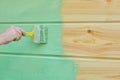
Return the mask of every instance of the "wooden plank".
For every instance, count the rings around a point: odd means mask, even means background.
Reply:
[[[8,79],[15,80],[19,78],[33,80],[33,78],[37,80],[41,80],[39,79],[45,80],[49,78],[51,80],[57,79],[58,80],[93,80],[120,80],[120,70],[119,65],[120,67],[120,62],[114,61],[115,62],[103,61],[82,61],[79,59],[74,59],[66,58],[51,56],[36,56],[22,55],[0,54],[0,64],[3,64],[0,67],[0,74],[1,72],[0,79],[3,80]]]
[[[0,0],[0,23],[3,23],[8,22],[8,23],[12,22],[10,23],[14,22],[18,23],[21,22],[25,23],[36,22],[52,22],[61,21],[62,18],[61,17],[62,14],[61,13],[62,5],[61,7],[62,1],[63,0],[48,0],[50,1],[46,0],[31,0],[28,2],[28,0]],[[25,3],[28,3],[24,5],[23,4]]]
[[[32,38],[30,37],[25,37],[21,40],[17,42],[13,42],[10,44],[2,46],[0,46],[0,52],[3,53],[16,54],[23,55],[21,54],[38,55],[46,55],[50,56],[54,55],[61,56],[67,56],[85,58],[84,60],[86,60],[95,59],[99,57],[103,59],[108,58],[112,59],[113,58],[117,60],[118,58],[120,61],[120,27],[120,23],[67,23],[63,24],[63,34],[62,36],[62,31],[60,34],[60,32],[62,29],[60,26],[62,26],[61,24],[41,24],[47,26],[49,30],[49,34],[48,39],[49,37],[48,44],[43,46],[41,45],[36,45],[36,44],[32,42]],[[36,24],[16,24],[16,26],[20,26],[22,28],[27,32],[32,31],[32,26]],[[10,25],[12,24],[1,24],[1,26],[2,26],[0,30],[2,31]],[[49,35],[51,34],[56,34],[59,39],[55,39],[54,40],[52,39],[57,36],[53,35]],[[47,45],[53,45],[54,42],[54,44],[55,45],[50,47]],[[64,48],[64,53],[66,54],[63,54],[63,50]],[[55,47],[60,46],[57,48]],[[62,45],[63,42],[63,47]],[[23,46],[24,43],[24,48]],[[62,39],[63,36],[63,40]],[[51,50],[51,54],[50,52]],[[90,59],[87,59],[88,58]]]
[[[120,32],[120,23],[115,23],[117,24],[111,23],[79,23],[77,24],[72,23],[68,24],[64,24],[63,38],[64,48],[65,53],[69,55],[76,56],[81,56],[98,57],[109,57],[120,58],[120,34],[119,36]]]
[[[10,55],[3,54],[2,56],[0,53],[0,80],[75,80],[75,79],[77,75],[75,74],[77,74],[75,70],[76,70],[76,67],[73,65],[75,65],[73,61],[72,60],[58,59],[45,56],[47,57],[38,56],[20,55],[14,55],[8,54]]]
[[[47,37],[48,38],[47,41],[49,43],[45,44],[37,44],[33,42],[34,37],[27,37],[29,36],[22,37],[22,39],[18,41],[15,41],[14,43],[14,41],[6,45],[1,45],[0,48],[0,53],[9,54],[27,54],[31,55],[34,54],[32,55],[36,54],[41,55],[41,54],[46,55],[63,55],[62,37],[62,24],[48,24],[44,23],[46,24],[0,24],[0,32],[3,32],[6,28],[7,30],[8,26],[15,25],[13,26],[18,26],[23,29],[27,32],[29,32],[33,31],[33,27],[37,25],[41,25],[40,26],[42,25],[47,27],[48,28]]]
[[[77,66],[78,70],[77,79],[75,80],[120,80],[120,67],[119,69],[120,65],[120,62],[110,62],[96,61],[81,61],[83,62],[79,61],[76,61]]]
[[[120,0],[63,0],[63,8],[62,12],[63,14],[63,18],[65,22],[69,22],[69,21],[73,22],[78,21],[76,22],[83,21],[119,21],[120,19],[119,20],[120,14]]]

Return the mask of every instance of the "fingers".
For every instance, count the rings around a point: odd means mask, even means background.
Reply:
[[[26,34],[24,30],[18,27],[12,26],[9,27],[9,28],[4,31],[1,35],[2,35],[3,42],[4,44],[8,43],[12,41],[17,41],[21,39],[23,35],[24,37]]]
[[[26,34],[26,33],[23,29],[19,28],[18,28],[22,33],[23,36],[27,35]]]
[[[15,36],[13,40],[13,41],[17,41],[21,39],[23,35],[24,37],[26,34],[24,30],[18,27],[13,27],[13,28],[15,31]]]
[[[0,34],[0,44],[7,44],[13,41],[17,41],[21,39],[22,37],[26,35],[26,32],[22,29],[18,27],[12,26],[10,26],[10,27],[6,29],[3,33]]]
[[[18,27],[14,27],[15,33],[16,31],[15,37],[13,41],[17,41],[21,39],[21,37],[25,35],[25,31]]]
[[[18,27],[15,27],[15,29],[20,35],[25,36],[26,34],[26,32],[22,29]]]

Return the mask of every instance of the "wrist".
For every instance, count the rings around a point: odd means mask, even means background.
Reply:
[[[3,36],[4,35],[0,34],[0,45],[4,44],[4,41]]]
[[[2,38],[1,33],[0,35],[0,45],[1,45],[3,41]]]

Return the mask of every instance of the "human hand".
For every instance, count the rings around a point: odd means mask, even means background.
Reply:
[[[26,35],[25,31],[22,29],[18,27],[12,26],[9,27],[9,28],[4,31],[4,32],[0,34],[0,44],[5,44],[9,43],[13,41],[17,41],[21,39],[21,37]]]

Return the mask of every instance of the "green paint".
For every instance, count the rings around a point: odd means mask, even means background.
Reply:
[[[43,21],[41,22],[45,21],[43,22],[49,21],[47,22],[51,21],[49,22],[54,21],[52,22],[57,21],[61,21],[61,15],[60,17],[61,11],[62,0],[33,0],[35,1],[31,0],[0,0],[0,22],[39,22]]]
[[[0,66],[0,80],[76,80],[76,69],[75,71],[76,66],[69,60],[59,59],[53,59],[38,57],[33,57],[17,56],[9,56],[11,55],[7,56],[1,55],[0,58],[0,64],[3,64],[1,65]]]
[[[50,59],[50,57],[46,58],[43,58],[39,56],[33,56],[29,57],[29,55],[36,54],[41,55],[64,55],[62,43],[62,24],[50,24],[42,23],[42,25],[43,25],[48,27],[48,44],[44,45],[41,45],[33,43],[31,37],[25,37],[21,40],[17,42],[13,42],[7,45],[1,45],[0,48],[0,54],[1,52],[0,59],[0,80],[75,80],[77,74],[76,69],[76,67],[73,61],[72,60],[58,59],[52,58],[54,59]],[[62,5],[61,7],[62,1],[63,0],[0,0],[0,23],[5,22],[10,24],[0,24],[0,32],[1,32],[9,26],[12,25],[19,26],[25,30],[29,32],[32,31],[32,27],[35,25],[41,25],[39,22],[49,22],[62,21],[61,15],[61,11]],[[24,22],[24,24],[18,24],[17,23],[21,23],[19,22]],[[32,24],[32,22],[36,22],[38,23],[36,24]],[[21,54],[21,56],[19,55],[14,56],[16,55],[14,54]],[[16,24],[11,24],[11,22],[14,23],[16,23]],[[10,55],[5,54],[5,53],[9,53]],[[27,54],[28,56],[23,55],[23,54]]]
[[[59,55],[63,54],[62,38],[62,28],[61,26],[63,25],[59,24],[42,24],[47,27],[48,27],[48,42],[47,44],[43,44],[43,45],[33,43],[32,37],[25,37],[21,40],[17,42],[13,42],[7,45],[4,45],[0,46],[0,52],[10,52],[16,54],[19,50],[19,53],[24,54],[29,54],[27,53],[32,54],[50,54]],[[2,31],[8,27],[8,26],[12,25],[19,26],[28,32],[32,31],[34,25],[41,25],[39,24],[17,24],[19,25],[15,24],[8,24],[4,25],[6,24],[1,24],[0,27],[1,25],[0,31]]]
[[[62,20],[61,15],[61,11],[62,1],[60,0],[27,0],[0,0],[0,22],[31,22],[52,21],[56,21],[56,20],[60,21]],[[15,53],[19,51],[19,53],[23,54],[27,53],[32,54],[59,54],[63,53],[62,42],[62,24],[57,25],[53,25],[47,24],[44,23],[44,25],[48,27],[48,44],[44,45],[35,44],[33,43],[31,38],[29,37],[24,37],[24,39],[20,40],[21,41],[11,43],[7,45],[0,46],[0,52],[11,52]],[[17,25],[15,26],[19,26],[27,31],[32,31],[32,27],[35,25],[41,25],[39,24],[16,24]],[[15,24],[2,24],[1,23],[0,28],[1,26],[0,31],[3,31],[7,27],[11,25],[15,25]]]

